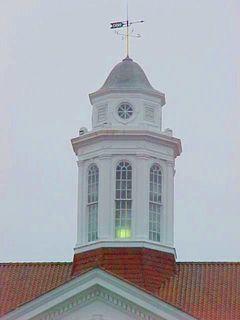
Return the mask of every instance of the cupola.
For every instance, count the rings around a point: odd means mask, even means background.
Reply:
[[[80,135],[72,140],[72,145],[78,160],[78,204],[77,241],[74,258],[73,273],[83,272],[85,268],[84,260],[87,266],[99,265],[106,269],[108,265],[108,259],[116,261],[116,255],[121,255],[123,261],[127,261],[131,257],[140,259],[140,265],[152,266],[152,259],[154,259],[158,276],[164,278],[168,273],[161,274],[162,270],[159,261],[165,261],[167,269],[174,273],[175,250],[174,245],[174,188],[175,158],[181,154],[181,143],[179,139],[173,137],[170,129],[162,131],[162,108],[165,103],[165,95],[152,87],[143,70],[136,62],[127,57],[113,68],[103,85],[98,91],[90,94],[90,101],[93,107],[92,120],[92,131],[80,130]],[[148,267],[145,268],[144,274],[148,275]]]

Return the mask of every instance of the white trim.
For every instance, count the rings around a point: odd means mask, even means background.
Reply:
[[[90,150],[89,146],[82,148],[84,149],[82,153],[78,155],[79,160],[86,161],[100,157],[106,157],[119,156],[120,153],[127,156],[131,156],[144,157],[148,159],[159,159],[159,161],[168,161],[172,159],[172,154],[167,153],[168,146],[164,151],[160,148],[156,148],[156,145],[151,145],[146,146],[145,140],[140,141],[137,145],[134,140],[135,145],[131,149],[129,146],[125,147],[121,145],[124,140],[120,141],[116,139],[112,141],[106,139],[106,141],[100,141],[96,146],[96,150]],[[140,149],[144,148],[144,152]]]
[[[146,95],[145,93],[139,90],[137,91],[139,92],[132,92],[126,91],[122,92],[108,93],[108,94],[103,96],[99,96],[99,97],[94,99],[91,104],[94,105],[102,104],[107,100],[114,100],[118,99],[122,100],[123,98],[123,96],[130,100],[131,99],[139,99],[143,101],[149,102],[155,104],[160,108],[162,108],[161,104],[158,98],[151,96]]]
[[[193,320],[196,319],[171,305],[164,302],[156,297],[145,292],[99,269],[96,269],[84,274],[53,290],[27,303],[13,311],[1,317],[1,320],[28,320],[37,317],[37,319],[53,319],[61,314],[82,304],[81,302],[85,303],[92,298],[96,299],[100,297],[104,298],[104,292],[106,293],[105,298],[110,303],[123,310],[122,312],[130,311],[136,315],[143,314],[142,319],[148,319],[153,320],[157,319],[172,320]],[[126,306],[133,307],[129,310]],[[85,294],[85,298],[81,297]]]
[[[150,91],[146,89],[130,89],[125,88],[121,89],[109,89],[101,90],[101,92],[97,91],[89,94],[90,103],[93,105],[95,102],[103,100],[112,96],[116,98],[117,94],[128,93],[132,95],[137,94],[143,97],[144,98],[148,97],[148,96],[156,101],[160,101],[160,105],[161,107],[165,105],[166,104],[165,95],[165,94],[156,90]]]
[[[124,240],[104,241],[99,240],[93,243],[90,243],[82,246],[77,244],[75,248],[74,249],[74,253],[76,254],[84,252],[91,250],[94,250],[100,248],[119,248],[129,248],[133,247],[138,248],[138,247],[143,248],[147,248],[172,254],[173,254],[176,259],[177,257],[175,248],[159,243],[150,241],[138,241]]]
[[[113,141],[121,139],[126,140],[137,140],[141,139],[147,141],[172,147],[175,153],[175,157],[180,155],[182,150],[181,143],[179,139],[165,135],[164,134],[146,130],[137,130],[129,129],[125,130],[111,129],[104,129],[106,130],[101,130],[89,132],[82,136],[71,139],[72,146],[75,153],[77,156],[79,151],[80,147],[94,143],[104,140],[105,141],[109,139]]]

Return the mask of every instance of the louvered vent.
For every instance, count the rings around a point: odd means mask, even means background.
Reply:
[[[97,119],[98,123],[100,123],[106,121],[107,115],[107,106],[100,106],[98,109],[98,115]]]
[[[145,109],[145,113],[144,117],[146,121],[154,122],[154,107],[148,106],[146,106]]]

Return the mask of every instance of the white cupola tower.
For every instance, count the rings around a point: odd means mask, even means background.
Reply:
[[[173,137],[170,129],[162,131],[162,108],[165,104],[165,95],[152,87],[141,67],[128,57],[115,66],[109,75],[104,84],[99,90],[89,95],[93,109],[92,114],[92,131],[82,130],[77,138],[72,139],[72,145],[78,159],[78,203],[77,242],[74,254],[105,247],[133,247],[148,248],[175,254],[173,230],[174,218],[174,172],[175,158],[181,154],[181,143],[179,139]]]

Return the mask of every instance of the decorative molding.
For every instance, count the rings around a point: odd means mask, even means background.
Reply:
[[[135,304],[130,302],[126,299],[125,299],[114,293],[97,285],[92,288],[76,296],[62,304],[54,308],[36,319],[41,320],[52,320],[69,312],[74,311],[95,300],[98,299],[116,308],[120,311],[130,314],[134,315],[137,319],[148,320],[160,320],[152,314],[151,314],[143,308]],[[92,316],[91,320],[103,320],[103,316],[99,314],[98,316],[97,314]]]
[[[95,151],[91,151],[85,150],[80,154],[79,152],[78,157],[83,161],[90,160],[90,159],[98,157],[98,158],[105,155],[110,155],[111,157],[116,156],[120,155],[118,154],[123,154],[133,156],[138,156],[139,154],[154,159],[160,159],[164,161],[167,161],[171,159],[171,155],[169,154],[168,153],[166,149],[164,153],[162,150],[157,150],[152,147],[151,149],[148,145],[148,147],[142,143],[137,145],[136,143],[132,144],[134,145],[130,147],[123,146],[125,147],[119,147],[117,148],[116,144],[111,144],[114,146],[113,147],[109,147],[109,145],[105,146],[105,143],[102,143]],[[110,148],[111,148],[111,154],[108,152],[110,152]]]
[[[155,102],[160,102],[160,107],[164,106],[166,102],[165,98],[165,94],[161,92],[152,90],[153,91],[150,91],[146,89],[141,88],[141,89],[136,88],[134,89],[122,88],[124,89],[107,89],[100,91],[102,92],[97,91],[89,94],[89,98],[92,105],[98,102],[99,101],[103,100],[103,101],[110,96],[113,96],[113,98],[117,98],[117,94],[131,94],[132,97],[133,95],[134,94],[138,94],[147,99],[148,96],[153,99],[157,101]]]
[[[76,244],[76,246],[74,249],[75,254],[76,254],[104,247],[105,248],[117,248],[134,247],[147,248],[155,250],[173,254],[176,259],[176,251],[174,247],[163,244],[155,243],[157,242],[147,241],[132,241],[128,240],[124,241],[124,240],[120,241],[116,240],[112,241],[108,241],[98,240],[96,242],[84,245]]]
[[[140,139],[144,141],[153,143],[158,145],[167,146],[174,150],[175,157],[179,156],[182,150],[181,145],[181,141],[176,138],[167,136],[160,132],[145,130],[138,129],[134,130],[129,129],[125,130],[115,129],[105,129],[103,130],[93,131],[85,134],[85,135],[75,138],[71,140],[73,148],[76,154],[78,154],[78,150],[86,145],[89,146],[96,143],[96,142],[105,141],[109,139],[113,141],[117,140],[120,141],[130,140],[134,142],[134,143]]]
[[[138,153],[140,154],[136,154],[136,158],[138,159],[142,159],[147,160],[152,159],[152,158],[149,154],[143,153]]]
[[[104,154],[98,156],[99,160],[112,159],[112,154],[106,154],[108,153]]]

